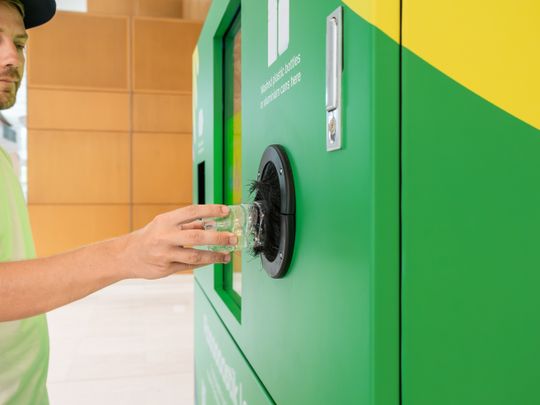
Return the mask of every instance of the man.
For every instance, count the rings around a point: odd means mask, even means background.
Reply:
[[[158,216],[144,228],[124,236],[83,247],[77,250],[42,259],[34,259],[34,249],[27,212],[21,190],[6,154],[0,149],[0,405],[39,405],[48,404],[46,385],[48,361],[48,335],[45,313],[121,280],[131,278],[154,279],[167,276],[175,272],[217,262],[229,262],[229,254],[182,247],[202,245],[233,245],[237,243],[235,236],[229,233],[204,231],[198,219],[206,217],[219,217],[228,214],[228,208],[220,205],[192,206],[180,209]],[[45,23],[53,17],[56,8],[54,0],[0,0],[0,110],[8,108],[14,104],[24,69],[24,50],[27,39],[26,29]]]

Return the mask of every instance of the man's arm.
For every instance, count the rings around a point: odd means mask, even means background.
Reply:
[[[225,253],[185,248],[184,246],[219,245],[233,245],[238,242],[232,233],[204,231],[197,220],[201,218],[225,216],[228,212],[228,207],[216,205],[187,206],[158,216],[145,227],[132,233],[113,239],[86,246],[73,251],[46,258],[16,262],[0,263],[0,322],[25,318],[46,312],[86,296],[93,292],[124,279],[135,278],[155,279],[167,276],[175,272],[214,263],[222,263],[230,261],[230,256]]]

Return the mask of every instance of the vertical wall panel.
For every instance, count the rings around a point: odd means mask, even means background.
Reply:
[[[28,87],[39,86],[59,86],[128,90],[128,21],[127,17],[105,16],[91,16],[80,13],[58,12],[54,19],[49,23],[32,31],[29,42]]]
[[[209,8],[211,4],[211,0],[184,0],[183,18],[190,20],[200,21],[204,21],[207,15]]]
[[[29,206],[30,216],[38,256],[46,256],[58,253],[100,240],[108,239],[129,232],[129,205],[38,205],[34,204]]]
[[[134,131],[143,132],[175,132],[190,133],[192,128],[191,105],[191,94],[180,95],[158,94],[134,94],[133,103],[133,127]]]
[[[89,13],[97,13],[119,15],[132,15],[134,10],[135,2],[137,0],[87,0],[87,5]]]
[[[180,0],[88,0],[89,14],[59,12],[52,23],[32,32],[28,56],[29,199],[32,224],[39,255],[50,255],[84,244],[112,237],[143,226],[158,214],[191,203],[191,57],[201,24],[170,19],[181,15]],[[142,18],[132,16],[141,14],[170,18]]]
[[[104,131],[129,131],[129,93],[115,93],[82,91],[48,90],[28,88],[28,129],[64,129]]]
[[[152,19],[144,18],[134,18],[133,51],[134,62],[133,67],[134,91],[146,90],[151,91],[173,91],[190,92],[192,77],[190,60],[202,25],[198,23],[176,20]]]
[[[136,15],[140,16],[159,17],[174,18],[178,18],[178,19],[183,17],[183,9],[182,0],[137,0]]]
[[[120,203],[129,204],[129,163],[130,157],[129,134],[125,132],[44,131],[40,130],[30,130],[28,136],[28,159],[29,203]]]
[[[141,133],[135,133],[133,140],[133,203],[181,203],[186,204],[190,203],[192,195],[191,184],[192,173],[191,166],[191,134]]]
[[[184,6],[182,0],[88,0],[88,11],[92,13],[110,14],[114,15],[158,17],[182,19]]]

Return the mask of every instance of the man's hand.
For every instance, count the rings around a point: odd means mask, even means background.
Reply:
[[[126,245],[122,255],[126,273],[126,278],[136,278],[155,279],[167,276],[175,272],[198,267],[214,263],[227,263],[230,259],[230,254],[192,248],[197,246],[218,245],[235,245],[238,241],[234,234],[226,232],[204,231],[200,220],[204,218],[221,217],[228,215],[229,211],[228,207],[221,205],[193,205],[159,215],[145,227],[126,236]]]
[[[90,245],[65,253],[45,258],[13,262],[0,263],[0,322],[19,319],[43,313],[64,305],[121,280],[129,278],[139,278],[154,279],[166,276],[178,271],[213,263],[223,263],[230,260],[229,254],[197,249],[192,247],[207,245],[233,245],[238,242],[232,233],[208,231],[203,230],[200,218],[221,217],[228,214],[228,207],[219,205],[201,205],[182,208],[158,216],[145,227],[127,235]]]

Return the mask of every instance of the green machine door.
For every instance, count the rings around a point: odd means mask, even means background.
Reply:
[[[195,340],[197,344],[195,348],[196,366],[195,370],[196,380],[195,398],[197,404],[210,405],[219,405],[229,403],[237,405],[246,405],[250,404],[265,405],[273,404],[265,390],[242,354],[237,348],[218,316],[198,286],[195,286],[195,306],[198,317],[195,330]]]
[[[540,376],[540,249],[537,242],[540,229],[540,60],[538,46],[540,35],[540,5],[537,1],[503,2],[454,0],[450,2],[403,0],[403,49],[402,58],[403,108],[402,147],[403,175],[403,307],[402,311],[403,341],[402,351],[403,405],[478,405],[539,404],[538,383]]]
[[[214,0],[194,54],[194,193],[200,203],[236,203],[250,201],[248,183],[256,179],[261,155],[270,144],[282,145],[290,160],[296,193],[296,235],[291,264],[284,278],[271,278],[262,267],[261,260],[245,252],[235,255],[231,265],[207,267],[196,271],[198,302],[209,302],[235,344],[234,349],[246,360],[271,401],[281,405],[318,404],[398,404],[399,396],[399,46],[394,37],[399,31],[399,1],[361,1],[262,0],[252,1]],[[328,64],[342,59],[341,78],[334,84],[339,86],[340,122],[341,145],[328,141],[329,131],[327,89]],[[198,342],[197,376],[203,375],[204,358],[204,342]],[[342,45],[335,54],[326,50],[337,34],[342,33]],[[196,309],[196,328],[204,328],[202,311]],[[339,27],[327,19],[333,12],[340,16]]]

